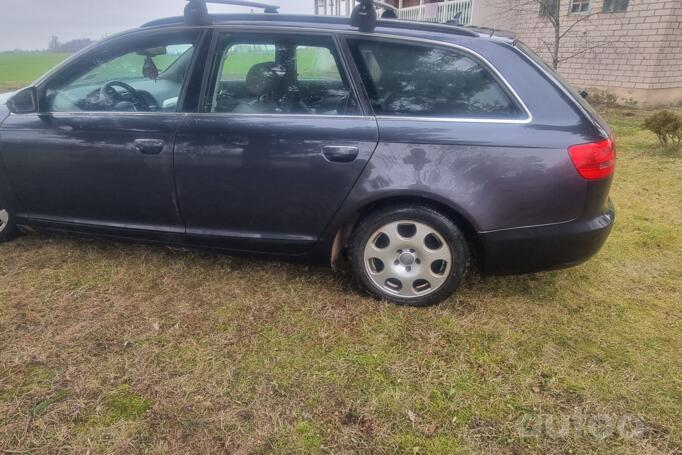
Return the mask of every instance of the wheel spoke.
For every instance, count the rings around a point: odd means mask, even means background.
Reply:
[[[395,258],[395,254],[391,251],[390,246],[381,250],[373,245],[369,245],[365,252],[365,257],[367,260],[371,258],[379,258],[387,267]]]
[[[378,272],[374,272],[370,271],[371,276],[378,282],[379,282],[383,284],[388,279],[392,277],[392,275],[390,267],[384,264],[384,268],[380,271]]]
[[[434,235],[438,238],[441,238],[432,228],[419,222],[416,226],[417,228],[415,236],[416,243],[424,248],[425,246],[425,241],[426,237],[430,235]]]
[[[430,267],[433,262],[438,261],[445,261],[449,263],[452,261],[451,254],[449,250],[443,246],[437,250],[431,250],[427,248],[424,248],[420,255],[424,264],[426,264]]]
[[[431,273],[428,279],[427,280],[431,284],[431,288],[435,289],[440,287],[441,286],[446,282],[448,275],[447,273],[442,275],[436,275]]]
[[[389,224],[385,226],[381,230],[390,240],[389,248],[394,249],[398,246],[397,245],[403,242],[399,235],[398,231],[398,227],[400,223],[395,222]]]
[[[402,287],[399,293],[399,296],[408,298],[415,297],[419,294],[414,290],[414,282],[417,280],[411,279],[401,279]]]

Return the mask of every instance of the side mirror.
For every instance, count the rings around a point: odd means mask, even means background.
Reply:
[[[584,90],[580,92],[581,97],[585,99],[587,99],[589,95],[587,91]]]
[[[11,113],[18,114],[25,114],[36,113],[38,110],[38,101],[37,89],[34,87],[29,87],[19,91],[8,100],[7,105]]]

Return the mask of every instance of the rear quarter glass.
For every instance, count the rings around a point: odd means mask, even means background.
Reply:
[[[593,123],[597,126],[604,132],[605,136],[612,136],[612,132],[606,121],[603,118],[589,103],[586,99],[577,92],[575,88],[567,81],[553,68],[549,65],[538,55],[530,48],[522,42],[517,41],[514,46],[523,55],[548,75],[556,85],[563,89],[567,96],[581,108]]]

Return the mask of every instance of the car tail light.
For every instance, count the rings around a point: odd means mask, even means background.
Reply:
[[[610,138],[605,140],[597,142],[577,145],[569,147],[569,154],[579,174],[584,178],[590,180],[596,180],[608,178],[614,173],[616,161],[616,152],[614,140]]]

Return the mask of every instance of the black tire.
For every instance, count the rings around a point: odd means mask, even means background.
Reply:
[[[15,237],[17,232],[16,227],[13,221],[11,213],[0,206],[0,244],[11,240]]]
[[[349,261],[354,277],[371,296],[400,305],[421,307],[437,304],[449,297],[458,289],[470,267],[470,249],[462,232],[454,222],[439,212],[429,207],[420,205],[408,205],[383,208],[367,216],[360,221],[352,235],[349,247]],[[424,226],[432,229],[436,235],[428,234],[427,238],[435,239],[435,250],[415,248],[403,249],[404,242],[427,243],[426,239],[420,240],[417,232],[424,233]],[[385,274],[406,273],[394,280],[390,277],[381,285],[377,283],[386,276],[383,272],[386,265],[382,259],[365,257],[366,248],[379,248],[379,250],[367,250],[369,256],[374,251],[380,251],[386,262],[391,262]],[[443,249],[440,254],[450,258],[449,268],[444,260],[438,259],[430,264],[425,264],[420,258],[420,250],[426,261],[431,261],[430,251],[439,251],[443,244],[450,250]],[[392,230],[395,226],[398,236],[394,237],[394,242],[399,249],[391,250],[391,240],[387,235],[385,240],[382,230]],[[430,272],[439,283],[435,287],[424,289],[424,285],[417,281],[429,281]],[[437,271],[443,271],[441,275],[436,275],[433,271],[433,264],[437,265]],[[412,222],[414,229],[413,240],[409,238]],[[405,229],[407,238],[399,233],[399,229]],[[410,283],[410,289],[403,286],[403,281]],[[409,297],[401,294],[415,294]],[[398,290],[396,282],[401,283]],[[382,263],[383,267],[374,265]]]

